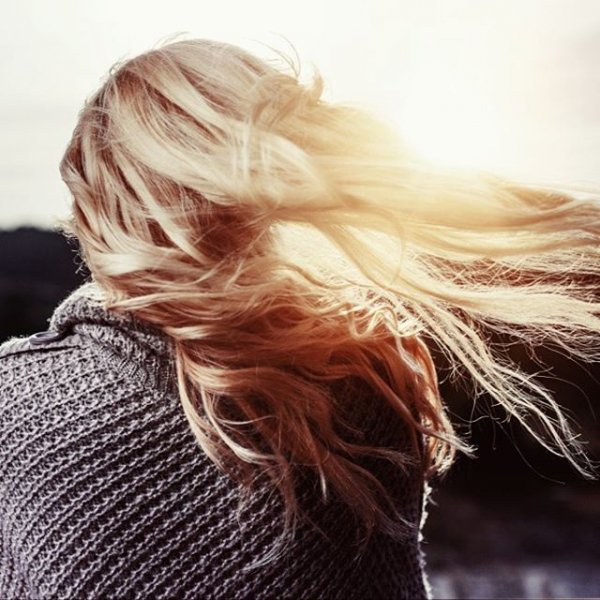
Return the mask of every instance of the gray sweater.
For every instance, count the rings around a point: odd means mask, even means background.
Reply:
[[[414,533],[401,543],[376,533],[363,554],[356,553],[353,522],[346,509],[334,501],[321,503],[316,487],[307,483],[299,498],[314,524],[304,521],[282,557],[259,568],[252,564],[272,549],[282,529],[282,502],[264,486],[255,489],[248,504],[238,513],[239,490],[234,482],[215,467],[198,446],[180,406],[175,383],[175,366],[170,339],[157,329],[133,317],[105,310],[96,284],[87,283],[67,297],[54,312],[48,333],[10,340],[0,346],[0,598],[174,598],[257,599],[266,598],[415,599],[428,597],[420,543],[425,488],[417,476],[406,476],[382,461],[370,464],[394,496],[407,518],[416,525]],[[401,424],[370,391],[354,382],[339,393],[354,394],[352,416],[371,440],[381,444],[404,444],[408,438]]]

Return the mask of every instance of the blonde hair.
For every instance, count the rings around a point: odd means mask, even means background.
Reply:
[[[541,383],[521,370],[489,337],[497,332],[529,345],[550,344],[584,360],[597,360],[600,319],[595,279],[600,271],[599,251],[600,209],[596,198],[583,199],[542,187],[518,185],[488,174],[433,168],[404,147],[391,127],[359,107],[325,101],[319,72],[305,85],[295,64],[281,55],[289,69],[270,64],[235,46],[209,40],[182,40],[158,47],[114,67],[100,89],[86,101],[59,169],[73,196],[72,218],[63,228],[77,237],[95,280],[108,292],[108,308],[130,312],[161,329],[175,341],[179,397],[191,428],[207,456],[249,488],[254,472],[266,473],[285,501],[288,530],[298,516],[295,466],[308,466],[319,478],[325,499],[330,492],[352,509],[368,536],[375,528],[399,536],[407,523],[386,504],[386,485],[356,461],[361,455],[379,456],[405,469],[416,463],[424,479],[449,467],[457,449],[467,452],[471,449],[455,434],[439,394],[436,372],[426,341],[445,353],[455,373],[470,377],[476,395],[487,394],[553,452],[563,455],[581,472],[590,476],[593,469],[564,412]],[[410,430],[415,452],[348,442],[334,425],[342,418],[328,385],[337,379],[358,376],[393,407]]]

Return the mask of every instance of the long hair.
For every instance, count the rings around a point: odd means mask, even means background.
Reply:
[[[400,470],[416,464],[424,479],[447,469],[457,450],[470,452],[469,446],[455,433],[440,395],[430,347],[442,352],[454,372],[472,382],[474,396],[485,395],[503,407],[551,451],[564,456],[585,475],[594,471],[564,412],[541,383],[510,360],[505,347],[491,343],[493,333],[532,347],[543,342],[585,360],[597,360],[600,324],[598,295],[600,212],[597,197],[583,198],[543,187],[519,185],[491,174],[434,168],[409,150],[390,126],[362,108],[323,100],[323,80],[316,69],[309,83],[301,83],[299,68],[282,54],[283,64],[269,63],[231,44],[197,39],[172,42],[115,65],[98,91],[86,100],[59,169],[73,196],[72,218],[62,226],[77,237],[93,277],[106,292],[108,309],[130,312],[161,329],[174,341],[178,388],[183,410],[204,453],[248,488],[256,471],[264,474],[285,500],[287,528],[293,527],[298,513],[297,466],[310,469],[318,479],[324,499],[332,495],[351,508],[367,535],[376,529],[395,535],[403,531],[403,517],[390,512],[385,485],[357,460],[364,455],[393,461]],[[340,432],[341,411],[332,394],[331,383],[347,377],[358,377],[398,413],[410,432],[415,452],[350,442]]]

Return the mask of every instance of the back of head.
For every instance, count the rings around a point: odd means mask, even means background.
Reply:
[[[525,423],[531,413],[545,428],[548,440],[578,466],[583,464],[564,417],[542,386],[527,379],[516,366],[497,359],[486,343],[481,327],[514,330],[523,340],[553,339],[586,357],[598,339],[580,333],[600,330],[593,299],[559,274],[571,265],[578,272],[598,274],[598,226],[589,227],[590,214],[598,221],[598,206],[541,189],[524,190],[492,176],[434,170],[406,150],[390,128],[363,110],[322,100],[323,82],[318,74],[304,86],[292,62],[288,73],[231,44],[189,39],[154,49],[114,67],[100,89],[86,102],[60,167],[73,196],[73,216],[67,227],[78,237],[94,279],[107,291],[112,309],[129,311],[160,328],[175,340],[179,390],[184,411],[202,448],[210,458],[249,485],[254,468],[267,473],[284,498],[292,523],[296,510],[294,466],[308,466],[320,479],[324,495],[330,491],[353,509],[368,532],[378,527],[392,534],[402,532],[402,518],[386,509],[385,485],[357,464],[356,458],[367,453],[394,461],[401,469],[416,460],[424,475],[449,466],[454,450],[467,448],[453,433],[438,394],[435,370],[422,336],[427,336],[484,390]],[[328,384],[348,376],[360,377],[389,403],[413,434],[413,452],[347,442],[335,427],[341,416]],[[428,439],[423,454],[417,436]],[[530,276],[520,284],[517,272]]]

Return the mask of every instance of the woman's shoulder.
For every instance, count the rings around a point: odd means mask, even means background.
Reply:
[[[31,358],[36,352],[48,349],[66,348],[79,346],[80,341],[79,336],[75,335],[70,336],[66,339],[54,331],[47,331],[39,332],[29,336],[12,337],[0,344],[0,358],[7,362],[13,360],[20,355],[26,355],[17,359],[26,361]]]
[[[55,309],[49,321],[49,329],[26,337],[14,337],[0,345],[0,393],[9,393],[7,382],[17,386],[20,381],[27,381],[27,389],[48,393],[49,389],[45,383],[50,371],[62,373],[62,384],[77,381],[78,391],[85,391],[86,385],[96,387],[95,377],[125,376],[137,381],[146,388],[158,387],[162,391],[172,387],[174,372],[174,355],[171,340],[159,330],[127,314],[120,314],[106,308],[101,292],[95,284],[87,283],[72,291]]]
[[[63,335],[51,329],[31,336],[11,339],[0,345],[0,439],[3,443],[0,453],[7,462],[18,456],[22,467],[26,467],[24,460],[29,455],[32,459],[42,448],[46,451],[60,447],[62,451],[55,456],[62,461],[71,451],[78,452],[80,444],[87,444],[91,449],[91,441],[95,436],[98,443],[102,437],[136,435],[141,439],[149,428],[159,428],[168,422],[176,423],[181,419],[176,399],[157,384],[157,378],[149,374],[143,365],[117,354],[83,333],[73,332]]]
[[[13,337],[0,345],[0,397],[5,402],[11,399],[22,402],[39,399],[48,410],[55,399],[79,398],[106,393],[114,382],[130,387],[143,387],[148,391],[153,389],[155,382],[148,365],[143,361],[136,361],[109,344],[102,344],[92,336],[75,331],[58,331],[51,329],[25,337]]]
[[[60,447],[62,451],[47,453],[47,459],[53,456],[60,462],[84,444],[91,448],[94,437],[100,446],[101,439],[129,437],[140,439],[175,423],[180,428],[182,419],[174,389],[174,368],[169,356],[160,354],[156,348],[165,342],[158,339],[153,346],[151,335],[140,326],[140,330],[118,315],[112,315],[89,296],[76,291],[55,309],[48,330],[25,337],[14,337],[0,345],[0,455],[4,460],[20,462],[22,468],[28,468],[26,457],[34,458],[42,448],[46,451]]]
[[[11,409],[10,402],[30,402],[34,398],[45,396],[58,387],[64,388],[79,364],[85,361],[90,348],[86,349],[80,335],[74,333],[70,335],[62,335],[57,332],[49,330],[24,337],[12,337],[0,345],[0,397],[2,405],[2,412],[5,413]]]
[[[12,338],[0,345],[0,456],[5,464],[19,463],[19,469],[28,469],[29,459],[34,461],[43,452],[49,469],[52,456],[60,463],[85,445],[91,451],[93,446],[101,446],[103,439],[132,436],[145,437],[149,428],[158,429],[163,423],[179,421],[176,398],[170,396],[158,385],[156,376],[151,376],[144,365],[116,351],[112,346],[101,343],[84,331],[50,329],[27,337]]]
[[[0,349],[0,520],[6,541],[12,550],[9,554],[0,551],[0,571],[12,570],[24,575],[25,585],[35,597],[80,595],[74,591],[85,590],[94,598],[105,583],[111,590],[120,590],[118,579],[133,555],[149,563],[148,578],[178,537],[172,534],[174,528],[180,533],[196,510],[205,510],[206,492],[235,506],[234,489],[200,451],[175,396],[162,389],[132,357],[124,354],[122,344],[102,343],[97,336],[128,335],[124,332],[97,332],[98,322],[89,329],[83,328],[58,336],[55,329],[38,335],[6,341]],[[112,571],[117,562],[122,569]]]

